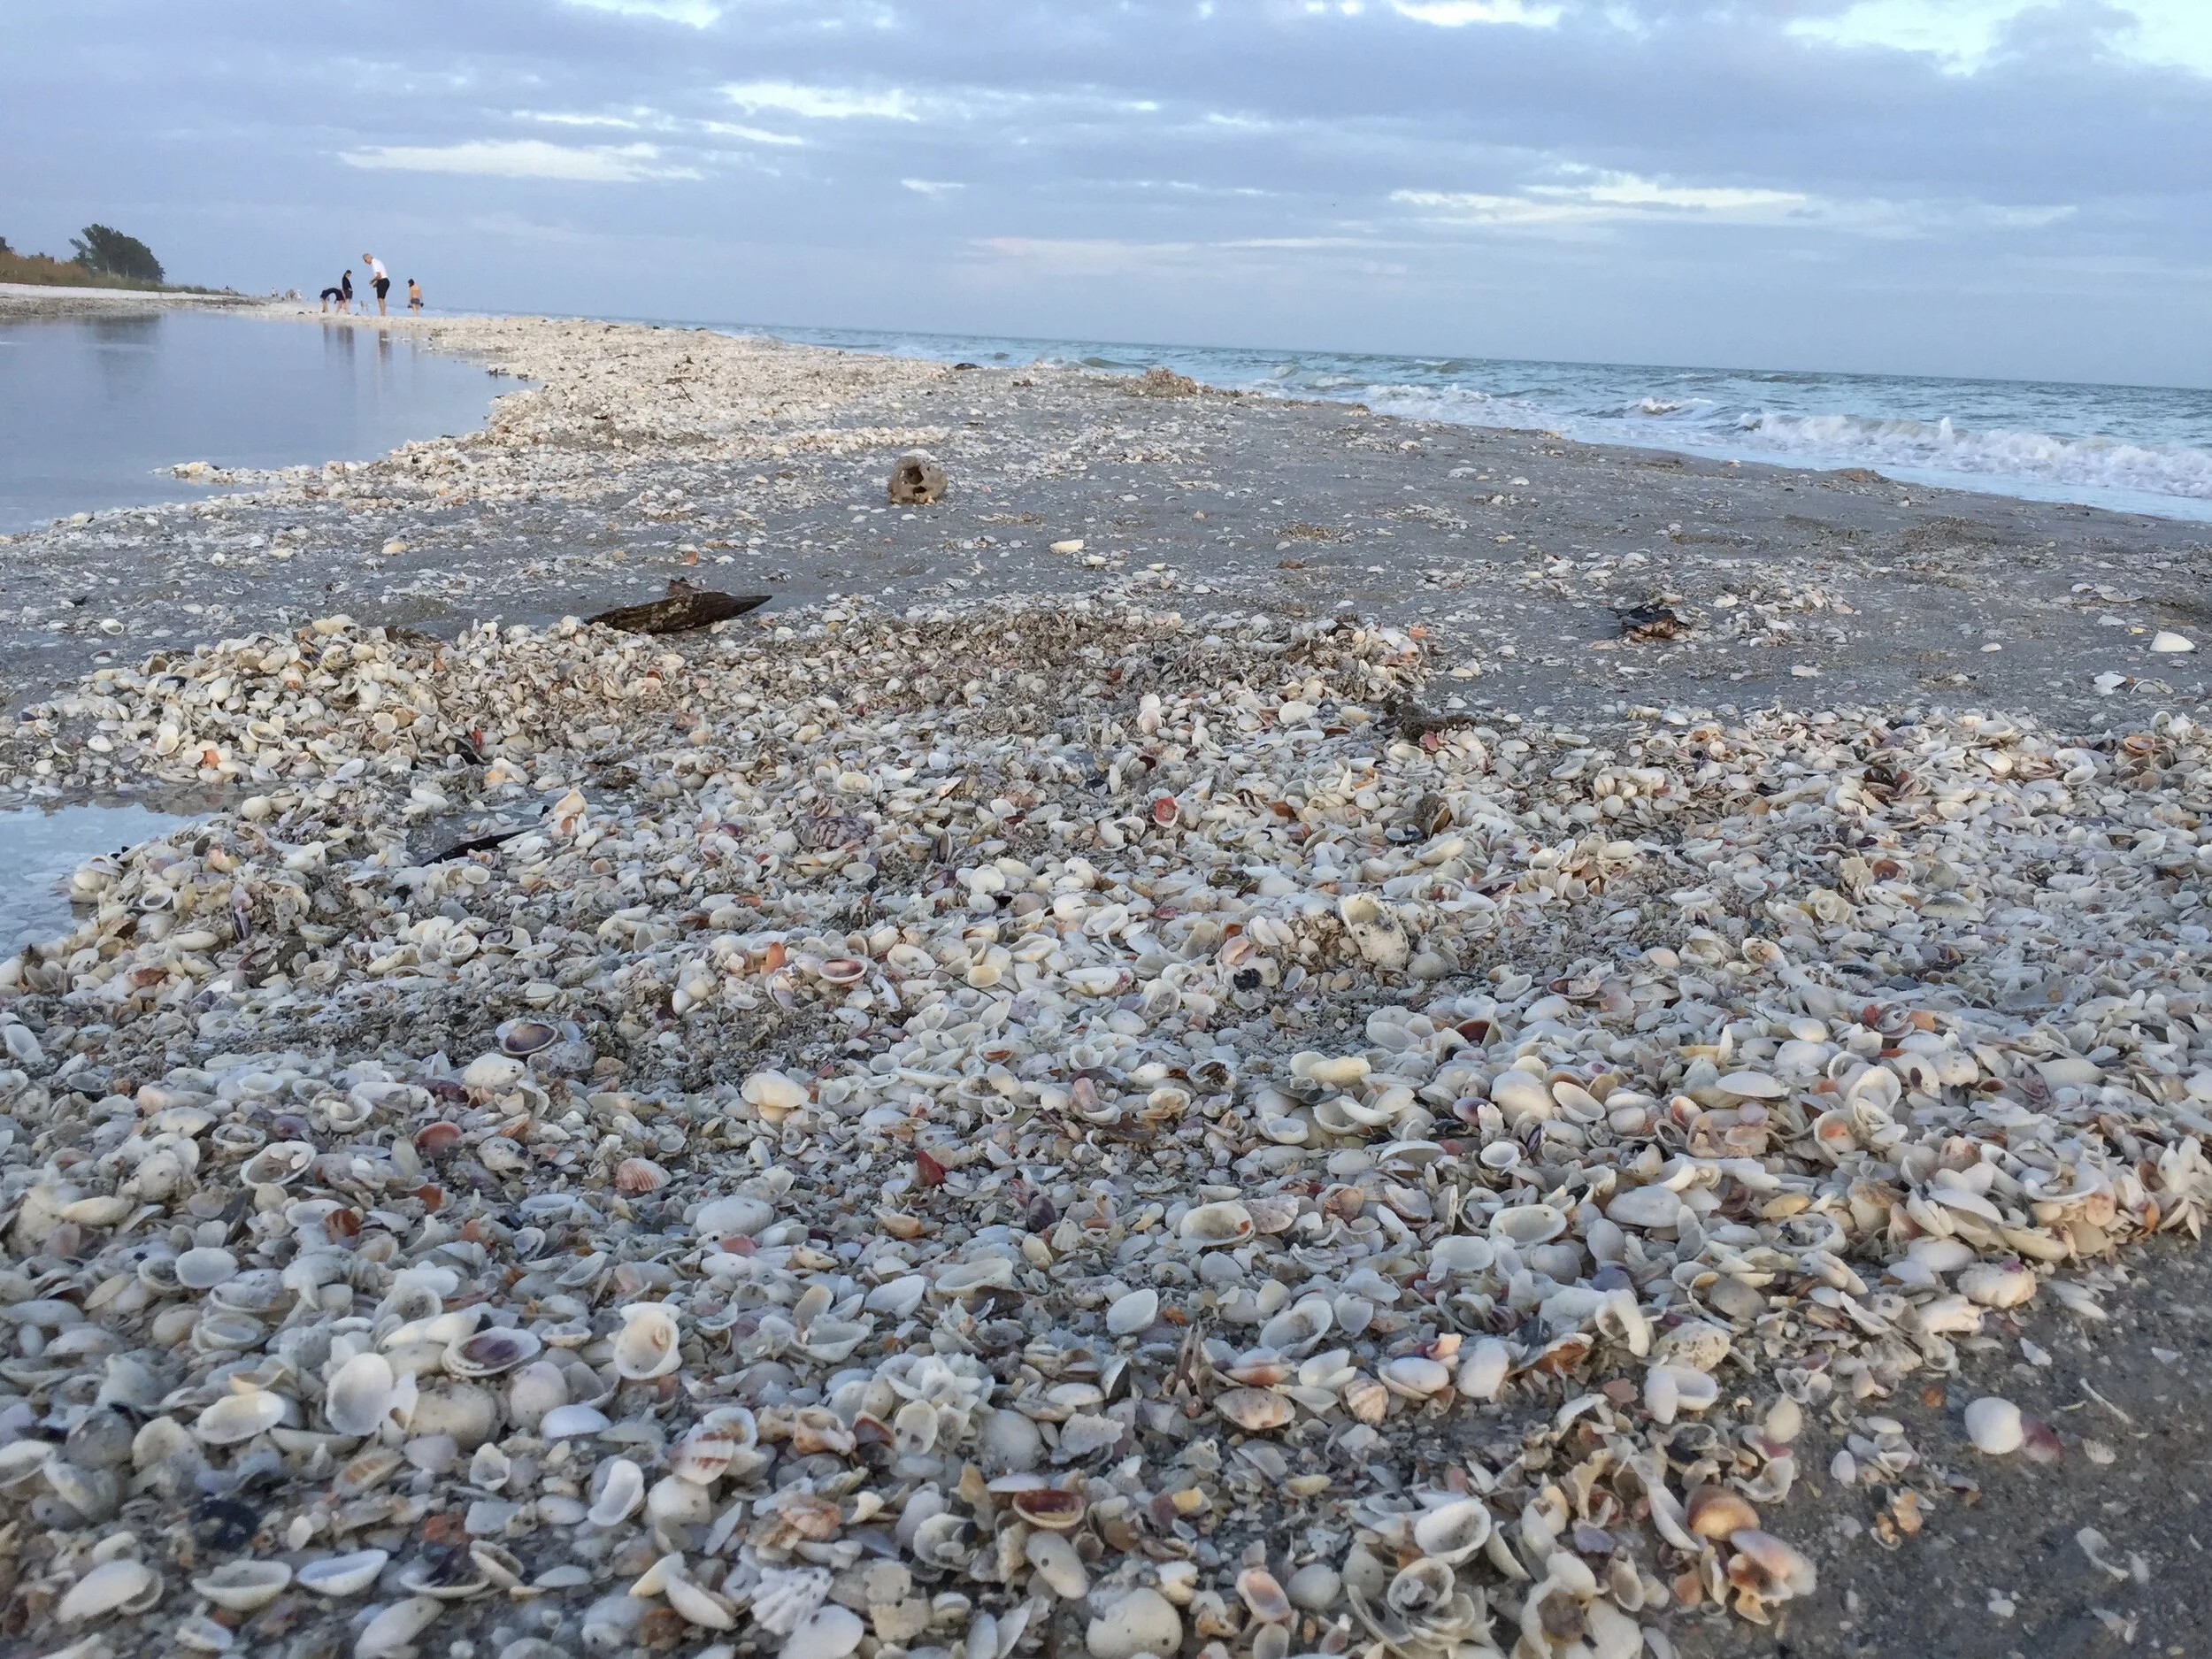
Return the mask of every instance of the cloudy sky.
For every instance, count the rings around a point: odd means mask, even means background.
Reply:
[[[312,291],[369,247],[443,304],[688,319],[1662,363],[2212,383],[2212,0],[384,0],[383,4],[8,0],[0,5],[0,232],[18,248],[60,250],[92,218],[145,237],[181,280]]]

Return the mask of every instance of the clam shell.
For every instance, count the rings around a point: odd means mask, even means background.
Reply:
[[[680,1332],[672,1310],[660,1303],[632,1303],[620,1310],[623,1325],[611,1341],[613,1363],[618,1375],[627,1380],[646,1380],[672,1373],[682,1363]]]
[[[387,1551],[373,1548],[320,1558],[303,1564],[296,1569],[296,1580],[302,1587],[325,1598],[342,1599],[363,1594],[375,1582],[390,1558]]]
[[[208,1444],[226,1445],[250,1440],[285,1421],[292,1409],[288,1401],[273,1393],[257,1390],[227,1394],[204,1409],[195,1421],[193,1433]]]
[[[364,1353],[349,1359],[329,1378],[325,1393],[325,1416],[338,1433],[358,1437],[374,1433],[402,1401],[402,1392],[389,1360],[379,1353]]]

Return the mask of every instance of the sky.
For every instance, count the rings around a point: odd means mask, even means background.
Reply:
[[[442,306],[708,321],[1575,360],[2212,385],[2212,0],[382,0],[381,4],[8,0],[0,4],[0,233],[19,250],[58,251],[94,219],[147,240],[178,280],[313,292],[370,249]]]

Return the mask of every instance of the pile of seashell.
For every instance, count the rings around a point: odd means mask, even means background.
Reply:
[[[1010,603],[959,615],[831,611],[667,647],[581,628],[479,630],[448,648],[328,622],[100,674],[22,722],[5,759],[59,783],[129,774],[236,783],[236,810],[77,872],[77,929],[0,964],[0,1307],[6,1628],[88,1655],[153,1609],[180,1649],[273,1651],[320,1630],[369,1659],[466,1638],[503,1659],[695,1645],[810,1659],[994,1659],[1079,1640],[1092,1656],[1664,1658],[1686,1609],[1770,1621],[1816,1586],[1814,1563],[1768,1525],[1793,1493],[1801,1436],[1849,1440],[1830,1478],[1943,1496],[1870,1416],[1907,1377],[1955,1369],[1958,1340],[2046,1292],[2096,1318],[2066,1266],[2160,1229],[2198,1229],[2212,1194],[2212,1027],[2200,1006],[2212,743],[2185,718],[2086,743],[1992,719],[1640,713],[1616,736],[1415,721],[1422,641],[1391,628]],[[1992,1401],[1970,1413],[1974,1443],[1997,1452],[2026,1431]]]

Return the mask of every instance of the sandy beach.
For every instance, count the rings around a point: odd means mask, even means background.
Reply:
[[[218,817],[80,872],[76,931],[0,964],[12,1427],[0,1487],[46,1507],[9,1561],[8,1634],[42,1654],[152,1596],[211,1652],[762,1653],[806,1659],[1166,1654],[1600,1656],[2190,1654],[2202,1628],[2212,1279],[2193,1241],[2212,1194],[2208,812],[2206,526],[1826,472],[1740,465],[1056,368],[958,368],[682,330],[545,319],[352,322],[418,334],[519,382],[481,432],[363,462],[201,478],[235,493],[0,537],[0,785],[15,799],[216,797]],[[576,623],[676,581],[772,601],[710,631],[646,637]],[[918,448],[944,469],[941,501],[887,503],[894,459]],[[109,1651],[167,1651],[148,1622],[99,1627]],[[128,1524],[142,1548],[96,1563],[93,1539]]]

